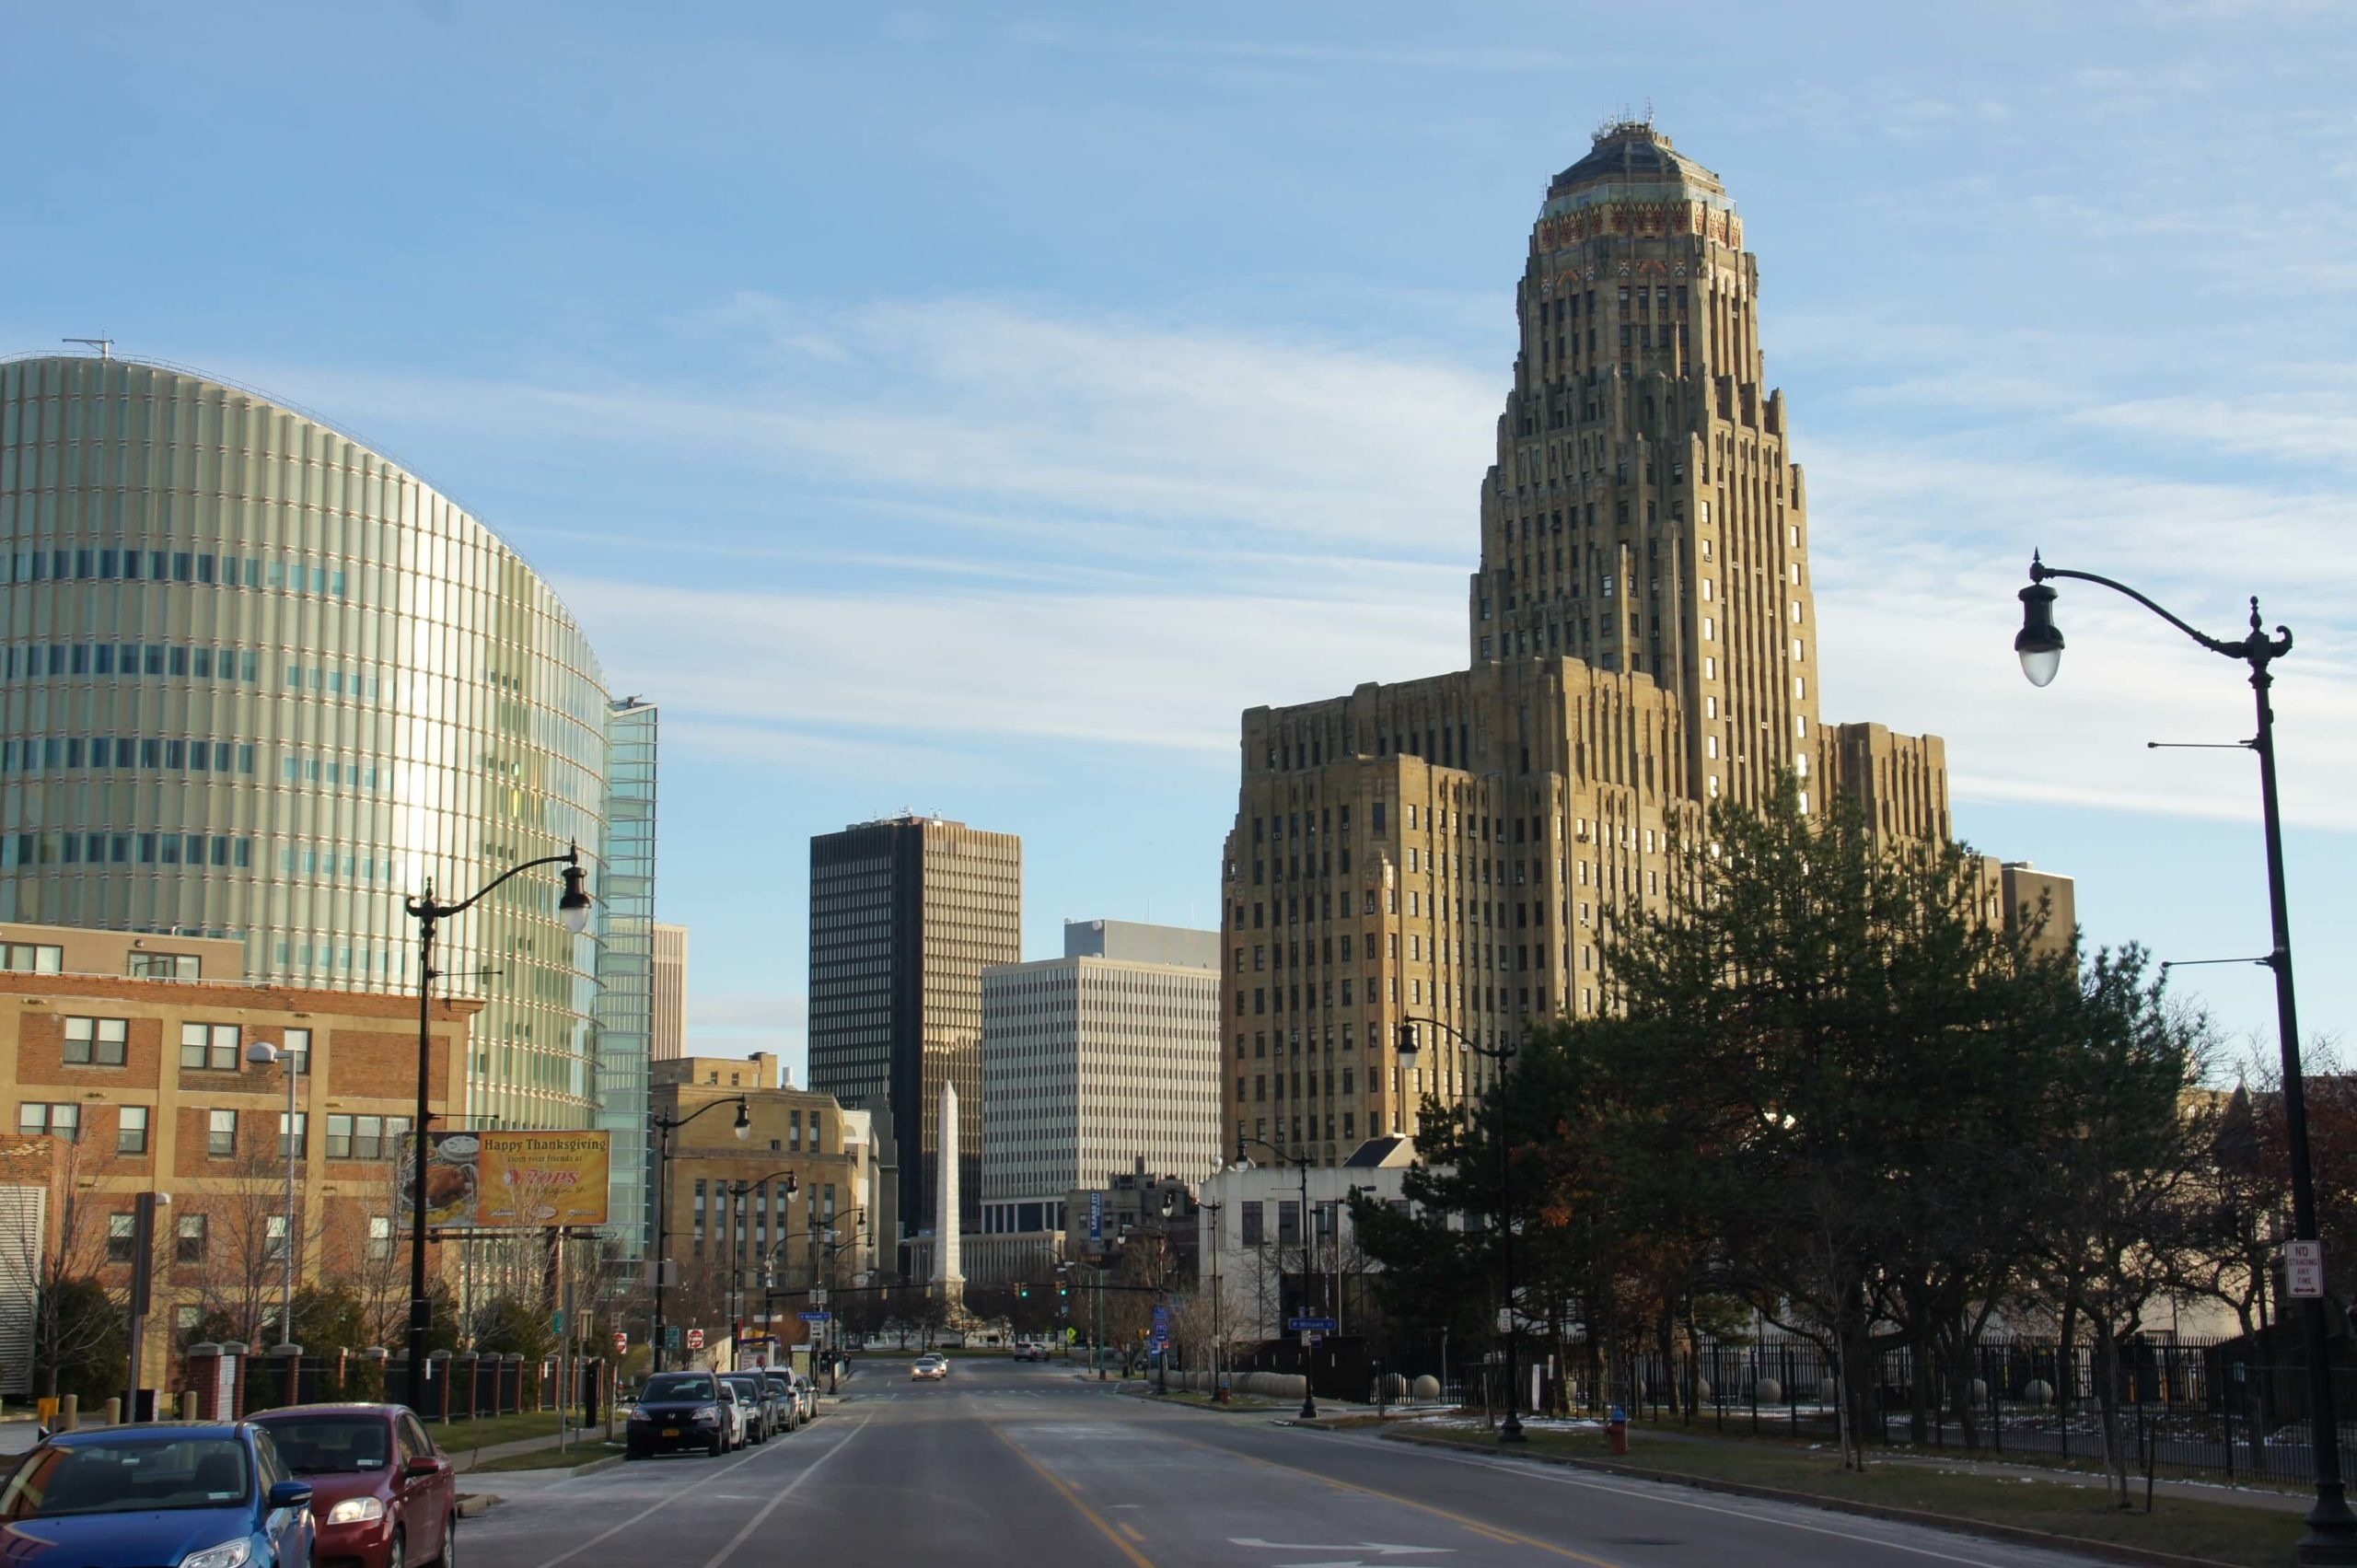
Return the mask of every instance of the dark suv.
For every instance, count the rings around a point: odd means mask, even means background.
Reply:
[[[626,1427],[627,1457],[637,1459],[671,1449],[698,1448],[716,1457],[726,1452],[732,1444],[730,1415],[722,1405],[723,1394],[716,1376],[709,1372],[667,1372],[651,1375],[642,1388]]]

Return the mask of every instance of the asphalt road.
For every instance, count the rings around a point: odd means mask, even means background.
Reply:
[[[460,1554],[470,1568],[761,1568],[782,1562],[913,1564],[913,1568],[1166,1568],[1251,1563],[1271,1568],[1482,1568],[1568,1562],[1601,1568],[2057,1568],[2091,1560],[1913,1527],[1548,1467],[1409,1447],[1364,1435],[1291,1430],[1264,1416],[1161,1408],[1085,1383],[1065,1367],[961,1359],[945,1383],[910,1383],[905,1362],[872,1358],[816,1424],[725,1459],[691,1456],[641,1462],[568,1481],[514,1471],[479,1479],[505,1501],[462,1526]]]

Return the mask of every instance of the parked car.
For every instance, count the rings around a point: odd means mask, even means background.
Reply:
[[[768,1387],[792,1413],[792,1418],[787,1424],[788,1431],[801,1424],[807,1418],[795,1382],[794,1375],[789,1369],[771,1367],[763,1370],[761,1375]]]
[[[947,1375],[948,1365],[946,1358],[939,1355],[928,1353],[920,1357],[912,1365],[911,1376],[911,1380],[945,1380]]]
[[[390,1403],[293,1406],[260,1413],[251,1419],[272,1437],[286,1468],[313,1487],[319,1556],[361,1568],[406,1568],[410,1564],[452,1562],[456,1542],[457,1483],[450,1462],[412,1412]]]
[[[754,1408],[748,1399],[739,1393],[736,1386],[723,1378],[718,1380],[719,1404],[730,1429],[728,1449],[740,1449],[751,1443]]]
[[[793,1376],[796,1397],[805,1413],[805,1419],[814,1419],[819,1411],[819,1387],[812,1376],[795,1371]]]
[[[0,1528],[9,1556],[76,1564],[173,1564],[180,1568],[309,1568],[314,1551],[313,1486],[290,1475],[271,1435],[250,1423],[174,1423],[103,1428],[51,1435],[27,1455],[0,1492]]]
[[[626,1425],[626,1452],[631,1458],[641,1458],[671,1449],[698,1447],[715,1457],[737,1446],[742,1422],[729,1393],[710,1372],[668,1372],[651,1375],[640,1391]]]
[[[753,1444],[764,1444],[771,1436],[793,1430],[798,1414],[789,1400],[776,1392],[759,1371],[744,1370],[726,1375],[724,1380],[737,1391],[747,1411],[749,1434]]]

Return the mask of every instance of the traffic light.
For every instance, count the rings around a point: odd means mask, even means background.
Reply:
[[[1060,1297],[1067,1297],[1069,1294],[1069,1285],[1060,1281],[1058,1286],[1058,1293]]]

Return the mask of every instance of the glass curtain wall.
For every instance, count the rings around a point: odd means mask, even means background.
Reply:
[[[395,992],[416,984],[414,932],[401,896],[426,888],[463,896],[518,861],[603,842],[609,703],[589,641],[548,585],[483,525],[385,457],[263,396],[166,367],[111,359],[47,355],[0,364],[0,919],[243,939],[252,976],[289,984]],[[442,931],[445,993],[483,998],[470,1064],[471,1115],[519,1126],[585,1126],[597,1104],[591,1039],[598,937],[571,935],[557,916],[558,878],[543,872],[516,880]]]
[[[600,892],[604,940],[600,961],[598,1051],[599,1105],[597,1125],[611,1132],[610,1233],[627,1256],[641,1256],[651,1245],[651,1213],[647,1205],[650,1153],[646,1128],[652,1039],[658,714],[656,706],[633,698],[615,703],[611,708],[610,798]]]

